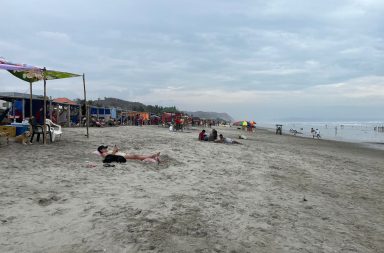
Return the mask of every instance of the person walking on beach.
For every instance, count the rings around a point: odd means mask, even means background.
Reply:
[[[157,153],[152,155],[137,155],[133,154],[119,155],[115,154],[120,150],[115,145],[112,151],[108,151],[108,146],[106,146],[102,145],[97,148],[97,150],[103,158],[104,158],[103,163],[111,163],[113,162],[124,163],[128,160],[137,160],[158,163],[160,162],[160,152]]]
[[[319,140],[321,138],[320,134],[320,130],[316,129],[315,131],[315,135]]]
[[[314,128],[311,128],[311,133],[313,138],[315,138],[315,132]]]

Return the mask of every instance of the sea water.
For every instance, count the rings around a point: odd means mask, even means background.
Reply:
[[[283,125],[283,134],[293,134],[294,129],[298,132],[298,136],[308,137],[312,138],[311,128],[319,130],[321,138],[324,139],[341,141],[359,143],[384,144],[384,132],[379,131],[379,127],[384,128],[384,122],[277,122],[273,123],[269,122],[261,122],[257,123],[257,127],[261,127],[271,129],[276,129],[276,124],[280,124]]]

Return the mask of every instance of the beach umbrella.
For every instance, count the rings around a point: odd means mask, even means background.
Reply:
[[[46,81],[49,80],[59,79],[66,78],[77,77],[81,76],[81,75],[53,70],[48,70],[45,68],[41,68],[25,64],[18,64],[7,61],[3,58],[0,58],[0,68],[9,71],[13,75],[20,79],[29,83],[30,85],[30,118],[32,115],[32,83],[39,81],[44,81],[44,135],[43,137],[44,141],[44,145],[46,142],[45,138],[46,134],[46,122],[45,124],[46,118]],[[84,96],[85,102],[86,104],[85,75],[83,73]],[[87,137],[89,137],[88,126],[88,119],[87,122]],[[87,114],[87,119],[89,118]]]

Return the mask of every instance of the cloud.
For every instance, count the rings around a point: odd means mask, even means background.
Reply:
[[[328,96],[333,97],[336,99],[344,99],[348,98],[353,99],[364,99],[364,103],[371,102],[374,100],[377,102],[384,99],[384,76],[368,76],[354,79],[339,83],[327,85],[322,85],[316,86],[308,90],[322,96]],[[368,101],[367,100],[372,100]]]
[[[229,1],[218,0],[206,1],[180,1],[166,0],[158,2],[134,1],[116,1],[113,5],[107,2],[77,1],[53,2],[48,9],[42,0],[37,0],[32,3],[17,0],[5,2],[3,7],[8,10],[0,15],[0,22],[5,24],[12,19],[12,29],[6,26],[0,27],[0,55],[12,61],[77,73],[85,73],[90,98],[109,96],[149,103],[173,104],[186,109],[193,108],[210,110],[214,107],[240,114],[249,107],[261,114],[260,108],[275,113],[285,108],[297,108],[323,104],[344,105],[382,104],[382,74],[384,70],[383,19],[384,2],[380,0],[342,0],[338,1],[276,0],[267,1],[257,0]],[[64,94],[64,87],[70,89],[66,94],[80,97],[75,81],[65,80],[61,86],[50,86],[51,95]],[[18,80],[0,75],[1,89],[23,89]]]
[[[60,42],[70,42],[71,40],[70,36],[68,34],[59,32],[41,31],[39,33],[38,31],[36,35],[42,39],[49,39],[53,41]]]
[[[190,106],[195,108],[199,106],[203,107],[207,107],[212,104],[224,106],[248,105],[257,106],[268,106],[268,104],[275,104],[292,106],[295,105],[305,106],[306,104],[315,105],[321,105],[325,103],[335,105],[344,105],[360,103],[367,104],[384,104],[384,76],[368,76],[349,80],[345,82],[341,83],[330,84],[295,90],[244,90],[240,89],[232,91],[220,89],[190,89],[183,87],[171,87],[155,89],[151,89],[149,93],[136,97],[137,100],[147,102],[145,103],[160,104],[169,103],[184,107]]]

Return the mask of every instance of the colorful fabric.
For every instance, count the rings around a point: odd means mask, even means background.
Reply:
[[[63,78],[77,77],[81,75],[71,73],[63,72],[52,70],[46,70],[37,67],[24,64],[17,64],[6,61],[4,58],[0,58],[0,68],[8,71],[15,76],[25,81],[30,82],[34,82],[44,80],[44,75],[46,80],[62,79]]]

